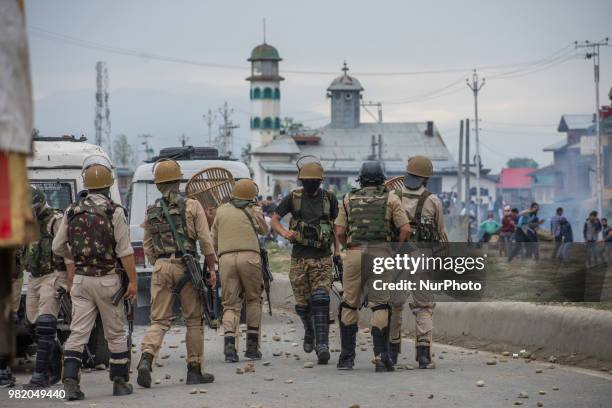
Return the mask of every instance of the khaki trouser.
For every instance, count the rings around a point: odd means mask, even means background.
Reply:
[[[11,292],[11,304],[13,313],[17,313],[19,309],[21,298],[21,293],[23,282],[23,277],[16,278],[18,279],[11,280],[12,287]]]
[[[141,351],[155,356],[161,347],[165,333],[169,330],[175,317],[172,308],[174,301],[173,288],[176,284],[185,274],[185,267],[182,260],[173,258],[169,259],[158,259],[155,264],[151,280],[151,323],[145,334],[141,344]],[[203,310],[199,296],[190,280],[183,288],[179,295],[182,313],[186,327],[186,335],[187,363],[196,362],[202,365],[203,347]]]
[[[59,297],[57,290],[61,287],[66,288],[67,284],[66,271],[58,271],[39,277],[29,276],[26,298],[26,314],[29,322],[34,323],[40,315],[49,314],[57,317],[60,305]]]
[[[329,292],[333,278],[333,264],[330,256],[319,258],[291,258],[289,277],[296,303],[303,306],[309,305],[311,293],[318,289],[322,289]]]
[[[388,309],[384,308],[377,308],[377,306],[388,305],[389,301],[389,291],[385,290],[373,290],[373,284],[375,280],[387,281],[385,274],[377,275],[373,273],[371,265],[362,265],[362,251],[359,249],[349,249],[344,262],[343,285],[343,302],[355,309],[343,306],[341,310],[341,320],[343,324],[348,325],[357,324],[359,319],[358,310],[361,305],[362,299],[362,295],[366,290],[368,301],[368,307],[377,309],[373,311],[371,319],[371,326],[382,329],[388,326]],[[379,255],[377,250],[368,250],[369,255],[382,256],[388,256],[387,250],[381,249]]]
[[[222,292],[222,301],[224,310],[223,317],[223,324],[225,336],[235,337],[239,327],[243,299],[246,303],[246,318],[247,330],[259,333],[261,320],[263,279],[260,254],[252,251],[241,251],[222,254],[219,259],[219,267]]]
[[[88,343],[98,312],[100,313],[105,337],[108,343],[108,348],[111,353],[115,354],[127,352],[127,337],[125,326],[124,303],[120,302],[116,306],[112,304],[112,298],[121,286],[121,280],[118,274],[112,273],[101,277],[93,276],[75,275],[70,294],[72,302],[72,320],[70,328],[71,332],[69,337],[64,346],[64,351],[71,350],[82,354],[84,346]],[[119,364],[122,362],[110,360],[112,364]]]
[[[430,346],[432,342],[433,320],[433,310],[435,306],[432,293],[428,291],[415,290],[411,292],[413,302],[408,303],[410,308],[415,317],[415,338],[417,346]],[[390,298],[391,311],[390,328],[390,341],[393,343],[399,343],[401,339],[402,313],[405,304],[408,298],[408,291],[392,291]]]

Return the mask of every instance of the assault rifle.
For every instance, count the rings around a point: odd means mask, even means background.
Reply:
[[[127,291],[127,288],[129,284],[129,279],[126,272],[122,271],[120,274],[121,278],[121,285],[117,292],[113,295],[112,300],[112,305],[117,306],[122,299],[124,302],[125,311],[128,324],[128,349],[130,352],[130,357],[133,343],[132,338],[134,325],[133,316],[133,305],[129,299],[123,299]]]
[[[273,276],[270,269],[269,265],[268,254],[267,249],[260,243],[260,254],[264,287],[266,295],[268,306],[268,312],[271,317],[272,315],[272,311],[270,293],[270,287],[273,280]]]
[[[337,289],[334,283],[339,281],[342,286],[343,276],[343,265],[342,258],[338,255],[332,257],[334,265],[334,272],[332,281],[331,286],[332,293],[334,293],[341,303],[342,301],[343,289]]]
[[[191,282],[195,290],[197,291],[204,309],[203,311],[204,319],[208,327],[216,330],[219,326],[219,320],[216,314],[215,303],[215,290],[209,286],[207,282],[210,276],[210,272],[205,263],[203,272],[200,262],[196,261],[192,254],[187,253],[182,256],[186,269],[185,273],[177,283],[173,289],[173,293],[178,296],[187,283]]]

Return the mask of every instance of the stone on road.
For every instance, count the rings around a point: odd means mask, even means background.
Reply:
[[[414,340],[409,338],[402,338],[401,370],[390,373],[374,373],[372,346],[367,340],[372,336],[365,330],[359,330],[358,344],[365,340],[366,346],[358,346],[354,371],[341,371],[336,369],[338,354],[333,354],[328,365],[313,364],[312,368],[304,369],[306,360],[316,360],[314,353],[306,354],[300,349],[303,330],[299,327],[290,342],[283,341],[288,335],[288,319],[297,320],[289,311],[275,310],[273,317],[264,315],[261,348],[263,360],[230,364],[224,362],[222,333],[206,330],[204,371],[215,374],[215,381],[203,387],[185,384],[186,361],[179,356],[185,353],[184,337],[186,328],[179,326],[167,332],[165,345],[180,344],[179,349],[163,346],[160,357],[166,355],[163,371],[156,366],[153,371],[154,379],[160,379],[148,389],[137,386],[135,374],[131,376],[134,394],[114,398],[107,371],[94,371],[82,374],[81,387],[87,399],[78,403],[79,407],[112,408],[152,408],[160,406],[208,407],[213,408],[262,406],[266,408],[341,407],[359,406],[364,407],[511,407],[516,401],[534,408],[539,401],[546,407],[612,407],[612,376],[606,371],[580,369],[557,364],[554,370],[546,369],[551,363],[547,354],[526,365],[522,359],[510,359],[502,364],[498,354],[439,344],[434,344],[433,351],[436,355],[444,354],[444,359],[437,361],[437,369],[414,370]],[[0,408],[27,407],[41,408],[66,406],[65,400],[45,398],[24,400],[8,398],[8,389],[0,388]],[[33,360],[29,363],[14,367],[18,384],[26,383],[31,376],[25,370],[33,368]],[[140,344],[145,328],[137,325],[134,332],[134,344]],[[340,349],[340,337],[337,333],[330,341],[330,348]],[[243,335],[238,344],[241,358],[246,342]],[[498,363],[488,367],[485,362],[495,360],[496,355]],[[299,350],[291,345],[294,341],[301,341]],[[247,364],[252,364],[255,371],[248,372]],[[134,370],[138,361],[134,359],[131,364]],[[519,398],[523,392],[531,398]],[[51,390],[62,389],[59,384]],[[272,336],[278,336],[280,341],[275,341]],[[237,369],[244,374],[237,375]]]

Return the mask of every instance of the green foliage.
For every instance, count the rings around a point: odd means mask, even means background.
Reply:
[[[516,157],[508,160],[506,166],[509,168],[537,168],[540,166],[539,165],[534,159],[525,157]]]
[[[121,134],[114,138],[113,145],[113,159],[116,166],[121,167],[131,167],[134,163],[134,153],[133,149],[128,140],[126,134]]]

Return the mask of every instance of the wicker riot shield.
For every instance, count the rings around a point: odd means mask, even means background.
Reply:
[[[228,201],[231,195],[234,184],[234,179],[231,172],[223,168],[217,167],[213,167],[201,171],[192,176],[188,182],[185,189],[187,197],[197,199],[205,210],[210,226],[214,218],[214,214],[216,209],[219,205]]]
[[[396,176],[384,182],[385,187],[390,190],[401,190],[404,184],[404,176]]]

